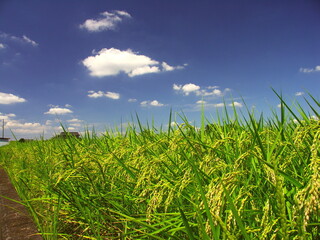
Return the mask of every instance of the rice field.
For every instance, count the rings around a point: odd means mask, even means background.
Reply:
[[[126,129],[125,134],[118,131],[106,131],[102,137],[88,131],[79,139],[70,136],[65,139],[42,140],[24,143],[14,142],[0,148],[0,163],[8,172],[23,202],[28,208],[45,239],[202,239],[320,239],[320,139],[319,102],[311,95],[305,100],[310,109],[305,111],[298,103],[295,107],[290,106],[278,95],[282,105],[279,112],[266,119],[262,115],[257,116],[249,111],[244,117],[233,108],[231,117],[227,110],[214,122],[202,117],[201,126],[197,128],[189,123],[184,115],[180,116],[184,123],[176,126],[169,125],[168,129],[157,129],[152,126],[143,126],[138,119]],[[172,122],[172,114],[170,114],[168,123]]]

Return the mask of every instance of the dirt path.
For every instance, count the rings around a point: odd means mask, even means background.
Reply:
[[[24,206],[20,204],[6,199],[0,196],[0,240],[40,240],[44,239],[39,235],[35,235],[37,234],[37,229],[31,218],[28,213]],[[10,181],[5,171],[0,168],[0,195],[13,199],[20,201],[18,195]]]

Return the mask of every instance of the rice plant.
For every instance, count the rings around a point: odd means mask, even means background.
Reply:
[[[43,140],[25,143],[13,142],[6,146],[0,148],[0,163],[7,171],[24,203],[28,208],[45,239],[266,239],[317,239],[320,235],[320,122],[310,116],[315,115],[319,120],[319,102],[310,95],[310,99],[305,99],[311,110],[310,114],[298,104],[295,108],[289,107],[282,97],[276,93],[281,101],[280,114],[275,113],[267,120],[262,116],[256,117],[250,110],[245,114],[240,114],[233,108],[234,117],[230,117],[227,110],[215,123],[205,118],[203,113],[200,129],[191,125],[186,117],[181,113],[183,124],[176,126],[169,125],[167,130],[142,125],[138,117],[125,131],[107,131],[101,136],[87,132],[79,139],[70,136],[64,139]],[[172,112],[168,120],[171,122]]]

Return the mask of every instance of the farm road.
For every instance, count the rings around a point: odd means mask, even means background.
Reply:
[[[34,235],[38,233],[36,226],[27,211],[25,207],[21,204],[6,199],[1,196],[5,196],[18,201],[21,201],[15,189],[11,183],[9,178],[4,170],[0,168],[0,240],[40,240],[44,239],[39,235]]]

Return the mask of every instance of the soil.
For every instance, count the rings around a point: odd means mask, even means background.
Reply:
[[[7,199],[2,196],[19,201],[21,201],[15,189],[11,183],[9,178],[5,171],[0,167],[0,240],[44,240],[39,234],[35,225],[26,208],[22,204]]]

